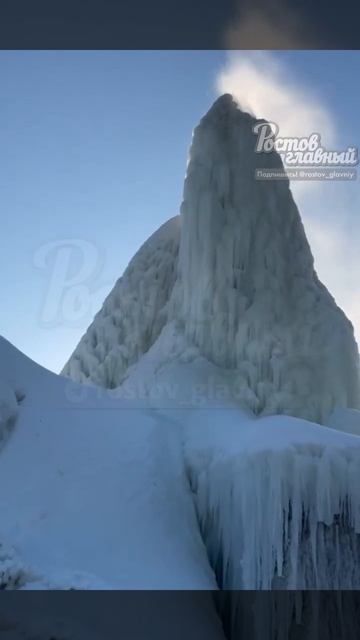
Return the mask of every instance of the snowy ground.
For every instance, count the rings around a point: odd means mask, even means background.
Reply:
[[[35,582],[39,580],[54,586],[89,588],[194,588],[213,588],[215,584],[198,531],[192,499],[184,474],[178,430],[168,429],[164,420],[155,418],[150,411],[136,407],[129,402],[97,397],[96,389],[80,387],[63,378],[52,375],[29,361],[3,340],[1,346],[1,370],[10,382],[18,369],[19,384],[26,390],[16,425],[1,451],[0,478],[0,542],[16,549],[18,562],[23,562]]]
[[[2,416],[13,416],[5,428],[0,459],[0,575],[2,588],[26,590],[51,589],[199,589],[338,588],[360,588],[359,558],[360,508],[360,438],[356,435],[287,416],[252,417],[239,408],[226,372],[208,362],[173,327],[169,325],[138,366],[132,367],[122,388],[111,391],[78,384],[42,369],[1,339],[0,378],[2,382]],[[155,624],[154,638],[185,638],[198,626],[208,639],[223,639],[222,627],[210,594],[206,600],[182,599]],[[64,638],[91,639],[103,623],[100,611],[69,622],[67,604],[51,608],[36,636],[44,639],[56,617]],[[6,640],[30,639],[35,622],[33,611],[24,609],[22,626],[13,627],[11,607],[0,613]],[[150,639],[145,600],[136,637]],[[120,619],[110,617],[101,637],[115,637]],[[357,414],[349,412],[342,421],[342,431],[353,424]],[[131,613],[125,609],[122,624],[135,629]],[[241,618],[235,616],[232,622],[236,630]],[[182,621],[173,629],[174,618]]]
[[[24,567],[24,577],[17,577],[19,588],[36,588],[38,582],[52,588],[212,589],[217,585],[209,564],[203,539],[220,586],[227,588],[270,588],[277,585],[289,588],[360,588],[360,568],[354,560],[359,544],[356,534],[360,532],[360,437],[287,416],[272,416],[256,419],[240,410],[234,397],[230,397],[222,370],[199,356],[171,326],[137,366],[132,368],[122,388],[113,392],[78,384],[48,372],[30,361],[2,340],[1,377],[12,410],[15,396],[19,397],[18,418],[1,451],[0,496],[3,579],[11,580],[11,565]],[[338,546],[333,536],[343,520],[345,529]],[[332,564],[325,560],[331,548],[337,549]],[[174,346],[169,359],[169,340]],[[202,541],[196,516],[201,524]]]

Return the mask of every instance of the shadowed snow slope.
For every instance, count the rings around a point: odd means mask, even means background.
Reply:
[[[220,586],[234,589],[303,588],[360,588],[358,561],[360,524],[360,438],[289,416],[250,417],[228,396],[211,394],[217,384],[223,385],[224,371],[203,357],[170,322],[138,364],[130,368],[124,384],[115,391],[77,383],[43,370],[2,339],[0,343],[0,380],[11,390],[22,389],[17,421],[0,454],[0,573],[5,586],[19,588],[215,588],[216,583],[206,555],[204,542]],[[214,388],[203,387],[203,380],[213,380]],[[193,499],[201,526],[201,539]],[[142,384],[142,398],[136,394]],[[186,479],[191,478],[192,494]]]
[[[0,574],[7,585],[11,585],[14,575],[18,586],[42,584],[50,588],[195,588],[211,589],[216,586],[200,536],[191,494],[185,478],[179,429],[169,429],[166,421],[148,409],[111,397],[108,392],[78,385],[67,379],[50,373],[24,356],[2,338],[0,344],[0,380],[11,388],[19,384],[25,396],[20,405],[17,421],[0,454]]]
[[[239,390],[238,401],[243,408],[258,414],[284,413],[324,423],[334,407],[359,408],[359,357],[352,326],[314,272],[313,258],[287,180],[255,180],[256,168],[280,169],[283,165],[277,153],[255,153],[256,136],[252,129],[258,121],[238,108],[231,96],[225,95],[217,100],[195,129],[191,146],[180,216],[181,234],[177,217],[162,226],[143,246],[131,262],[123,277],[116,285],[64,369],[64,373],[78,381],[89,380],[106,387],[117,387],[125,379],[128,367],[136,363],[156,340],[167,321],[174,319],[181,325],[187,339],[213,364],[236,374]]]

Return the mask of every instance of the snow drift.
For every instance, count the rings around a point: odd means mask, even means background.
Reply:
[[[49,588],[126,589],[209,589],[217,587],[200,535],[191,494],[185,475],[180,434],[148,408],[100,393],[94,388],[81,386],[47,371],[24,356],[4,340],[0,338],[0,379],[10,386],[15,376],[25,393],[15,425],[0,454],[0,570],[1,588],[42,584]]]

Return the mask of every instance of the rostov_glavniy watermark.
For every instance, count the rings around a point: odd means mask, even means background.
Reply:
[[[96,303],[102,293],[104,297],[109,287],[100,287],[105,290],[99,293],[99,287],[95,288],[95,283],[103,264],[103,258],[99,249],[95,244],[87,240],[76,238],[51,241],[42,245],[36,250],[33,260],[35,267],[42,270],[48,278],[47,286],[40,313],[39,322],[47,327],[62,324],[77,324],[96,311]]]
[[[279,137],[279,128],[277,124],[269,121],[270,122],[259,122],[253,126],[253,130],[257,137],[255,147],[255,153],[270,153],[274,151],[278,152],[281,158],[285,168],[304,167],[353,167],[357,165],[359,161],[357,148],[352,146],[342,150],[328,150],[323,147],[321,143],[321,134],[314,132],[308,136],[298,137]]]

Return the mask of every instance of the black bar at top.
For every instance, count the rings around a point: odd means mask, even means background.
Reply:
[[[357,0],[342,0],[336,3],[327,0],[224,0],[0,0],[0,49],[11,49],[204,49],[360,49],[359,8]]]

